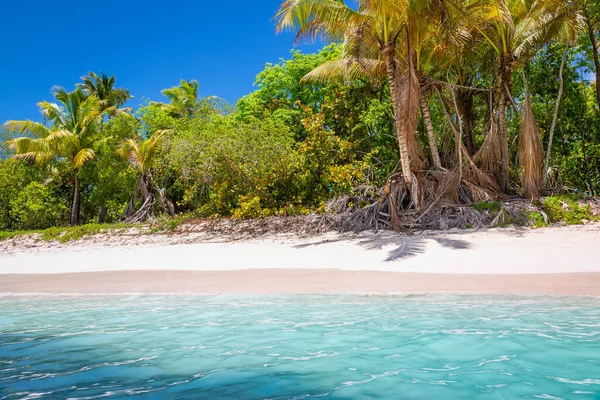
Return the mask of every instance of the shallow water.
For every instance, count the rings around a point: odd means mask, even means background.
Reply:
[[[227,399],[383,398],[398,399],[510,399],[519,398],[560,399],[600,399],[600,299],[569,298],[452,296],[347,296],[277,297],[174,297],[0,298],[0,398],[68,398],[89,399],[107,397]]]

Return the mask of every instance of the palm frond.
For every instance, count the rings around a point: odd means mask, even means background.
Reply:
[[[44,125],[40,123],[32,121],[27,120],[23,121],[15,121],[11,120],[3,124],[3,129],[9,132],[15,133],[21,135],[25,135],[30,136],[36,138],[44,138],[48,136],[49,132],[48,128]]]
[[[78,169],[82,167],[86,162],[96,159],[96,155],[94,150],[90,148],[83,148],[74,156],[73,161],[73,167]]]
[[[539,132],[533,113],[529,91],[527,92],[523,108],[523,115],[521,127],[519,135],[519,157],[520,163],[524,171],[523,185],[526,193],[533,200],[539,198],[542,188],[542,172],[543,154],[541,138]]]
[[[322,83],[343,81],[348,82],[361,79],[370,80],[382,80],[386,78],[385,62],[379,60],[361,59],[357,60],[351,59],[335,59],[327,62],[319,66],[302,78],[301,82],[315,82]]]
[[[332,41],[338,41],[343,39],[349,27],[358,27],[361,23],[365,22],[368,17],[349,7],[341,0],[287,0],[280,7],[275,17],[278,32],[287,31],[297,31],[296,43],[307,40],[313,40],[317,37]]]

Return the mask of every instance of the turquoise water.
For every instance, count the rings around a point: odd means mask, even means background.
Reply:
[[[314,296],[304,297],[128,297],[63,298],[0,298],[0,399],[27,398],[65,398],[90,399],[110,397],[224,399],[363,399],[367,398],[412,399],[600,399],[600,300],[569,298],[449,296],[368,297]]]

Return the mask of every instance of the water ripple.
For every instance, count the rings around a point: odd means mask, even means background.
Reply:
[[[217,296],[189,297],[96,297],[56,298],[0,297],[0,399],[45,398],[92,399],[129,396],[222,399],[396,398],[411,399],[436,398],[486,398],[492,394],[497,398],[596,399],[600,391],[600,300],[586,298],[447,296],[277,296],[255,297]]]

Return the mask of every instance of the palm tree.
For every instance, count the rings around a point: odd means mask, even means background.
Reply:
[[[600,61],[598,37],[598,30],[600,26],[600,4],[594,0],[575,0],[576,5],[583,15],[587,32],[592,49],[593,60],[596,80],[595,84],[596,88],[596,94],[597,102],[600,108]]]
[[[121,153],[128,158],[132,166],[139,171],[140,184],[140,188],[142,192],[142,202],[146,202],[151,193],[152,179],[151,170],[155,163],[166,132],[165,130],[155,132],[149,139],[141,140],[127,139],[124,143],[121,149]]]
[[[177,86],[163,90],[161,93],[169,99],[169,104],[161,103],[153,103],[161,106],[166,111],[175,116],[181,118],[189,118],[200,108],[199,91],[199,83],[195,80],[185,81],[187,80],[181,80],[179,86]]]
[[[420,85],[416,66],[419,61],[419,43],[414,42],[420,31],[416,25],[415,15],[426,16],[434,8],[436,1],[399,0],[384,0],[376,2],[360,0],[356,11],[349,7],[341,0],[287,0],[281,6],[276,15],[278,30],[297,30],[296,41],[307,38],[313,39],[318,36],[333,41],[345,40],[348,51],[362,69],[385,71],[389,83],[396,124],[396,130],[400,153],[400,161],[404,183],[409,190],[416,184],[412,175],[423,166],[423,154],[416,139],[416,132],[421,104]],[[412,194],[417,207],[419,202],[414,190]]]
[[[121,88],[115,88],[116,81],[115,76],[109,76],[102,72],[99,75],[93,72],[89,72],[88,75],[81,78],[83,83],[77,85],[85,94],[94,96],[99,100],[100,108],[102,112],[108,111],[110,113],[116,111],[126,103],[131,97],[129,90]]]
[[[499,85],[498,104],[498,128],[500,140],[501,165],[501,187],[506,193],[509,188],[509,152],[506,113],[506,108],[512,100],[512,75],[516,66],[524,64],[534,50],[549,42],[554,36],[558,34],[565,23],[570,23],[573,19],[573,9],[571,4],[562,0],[470,0],[462,2],[457,2],[456,9],[460,10],[473,29],[479,32],[490,46],[497,57],[497,81]]]
[[[167,130],[156,131],[149,139],[141,140],[127,139],[123,144],[120,150],[121,155],[127,158],[132,166],[139,172],[139,183],[132,197],[123,216],[130,222],[141,222],[147,219],[151,215],[156,197],[153,193],[152,170],[157,160]],[[163,210],[172,215],[173,213],[173,206],[166,198],[163,191],[159,191],[158,196]],[[141,194],[141,205],[137,211],[135,205],[138,192]]]
[[[100,136],[98,126],[102,115],[100,101],[94,96],[86,96],[80,88],[68,93],[64,88],[54,88],[54,96],[58,103],[52,103],[45,101],[38,104],[44,116],[52,125],[48,128],[43,124],[29,120],[21,121],[9,121],[4,124],[4,129],[22,136],[9,141],[10,146],[16,151],[14,158],[41,166],[47,166],[53,162],[63,163],[72,174],[73,184],[73,197],[70,220],[71,225],[79,224],[80,204],[80,186],[79,171],[87,163],[97,158],[94,148]]]

